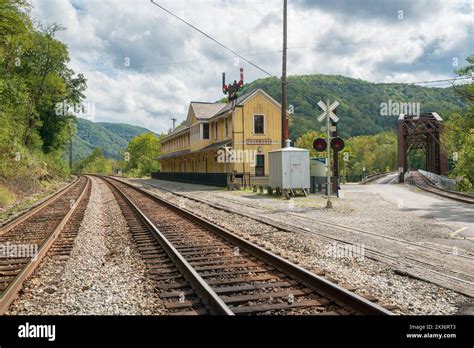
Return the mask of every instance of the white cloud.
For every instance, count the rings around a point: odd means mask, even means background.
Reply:
[[[232,54],[164,12],[146,0],[35,0],[33,16],[43,23],[57,22],[68,28],[57,36],[70,47],[71,67],[77,72],[83,72],[88,80],[87,99],[96,103],[96,121],[122,122],[143,126],[157,132],[168,130],[171,116],[176,116],[183,121],[190,100],[214,101],[221,98],[220,84],[221,72],[226,71],[229,80],[239,77]],[[338,74],[380,82],[407,82],[452,77],[452,58],[457,56],[461,63],[467,55],[474,50],[472,34],[466,35],[471,30],[472,6],[469,0],[449,1],[436,0],[428,4],[393,0],[386,6],[376,6],[369,0],[350,5],[344,0],[330,2],[290,1],[289,12],[289,74]],[[276,76],[281,74],[281,1],[233,0],[157,1],[242,54]],[[267,76],[263,73],[241,61],[247,82]],[[398,19],[398,8],[404,9],[404,19]],[[132,65],[128,68],[123,65],[127,57]]]

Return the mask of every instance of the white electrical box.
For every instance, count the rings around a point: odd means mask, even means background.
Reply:
[[[291,147],[286,147],[284,148],[269,152],[270,174],[269,172],[270,186],[273,188],[288,189],[310,189],[310,155],[309,150]]]

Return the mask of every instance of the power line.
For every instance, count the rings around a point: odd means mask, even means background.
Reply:
[[[463,80],[471,78],[471,77],[467,75],[465,76],[460,76],[455,78],[438,80],[424,81],[408,83],[411,84],[421,84],[439,82],[450,82],[459,80]]]
[[[227,46],[223,44],[208,34],[193,25],[160,5],[151,0],[151,3],[158,7],[167,13],[184,23],[200,33],[216,43],[225,49],[229,51],[249,64],[268,75],[272,77],[275,76],[257,65],[246,58],[239,54],[235,51]]]
[[[347,42],[326,44],[326,43],[317,44],[312,46],[296,46],[286,48],[290,50],[316,48],[324,48],[331,47],[352,45],[375,44],[413,39],[430,38],[434,38],[469,35],[474,33],[474,32],[468,32],[464,33],[450,34],[431,36],[422,35],[410,37],[403,39],[393,39],[372,41],[356,42]],[[164,63],[125,67],[107,67],[87,70],[83,72],[108,71],[116,70],[139,69],[156,67],[183,64],[211,62],[217,60],[235,59],[235,55],[233,56],[226,56],[210,59],[199,59],[183,61],[173,61]],[[257,53],[251,53],[245,55],[252,57],[264,55],[277,54],[282,53],[282,50],[275,50],[271,51],[265,51]],[[266,72],[267,75],[273,76]],[[248,51],[243,53],[249,53]]]
[[[447,79],[431,80],[412,82],[381,82],[375,83],[367,81],[360,82],[356,81],[344,81],[342,84],[330,83],[315,81],[293,80],[291,77],[287,84],[304,84],[312,86],[335,86],[333,87],[344,85],[351,85],[363,88],[368,87],[372,88],[375,84],[380,85],[413,85],[435,83],[444,83],[453,82],[461,80],[466,80],[472,77],[465,75],[467,76],[463,76]]]
[[[183,64],[197,63],[206,62],[211,62],[215,60],[221,60],[234,59],[235,55],[233,56],[225,56],[216,58],[208,59],[199,59],[183,61],[174,61],[163,63],[152,64],[146,65],[131,66],[127,67],[123,66],[124,67],[107,67],[88,70],[84,71],[85,72],[107,71],[112,70],[119,70],[138,69],[154,67],[174,65]],[[252,54],[248,54],[247,56],[258,56],[262,55],[271,54],[281,53],[281,50],[277,50],[275,51],[269,51],[256,53]]]
[[[402,38],[382,40],[368,41],[343,42],[341,43],[322,43],[314,45],[308,46],[298,46],[288,47],[289,50],[298,49],[323,48],[331,47],[336,46],[361,45],[370,44],[376,44],[388,42],[393,42],[411,40],[421,39],[428,38],[440,38],[456,36],[468,36],[474,33],[474,31],[469,31],[467,32],[450,34],[436,35],[424,35],[414,36]]]

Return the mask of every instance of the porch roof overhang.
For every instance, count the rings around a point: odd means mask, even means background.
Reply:
[[[228,140],[224,140],[226,141],[223,141],[211,144],[203,148],[196,151],[195,151],[196,153],[203,152],[212,151],[216,151],[232,143],[232,141]]]
[[[161,160],[177,156],[180,156],[185,155],[191,153],[191,150],[189,149],[185,149],[187,150],[183,150],[170,153],[164,154],[160,156],[155,158],[155,160]]]
[[[189,150],[191,149],[187,149],[170,153],[164,154],[160,156],[155,158],[155,160],[162,160],[166,159],[185,155],[196,154],[204,152],[212,151],[216,151],[230,144],[232,144],[232,140],[224,140],[226,141],[217,142],[209,145],[201,149],[194,151]]]

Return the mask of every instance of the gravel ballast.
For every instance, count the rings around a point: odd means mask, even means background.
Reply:
[[[359,294],[378,299],[380,304],[392,308],[395,313],[406,314],[456,314],[462,305],[471,303],[469,298],[434,284],[398,274],[389,265],[364,257],[337,257],[327,253],[331,246],[327,241],[307,233],[291,232],[283,232],[250,218],[216,209],[206,204],[193,201],[146,185],[145,188],[154,192],[208,219],[249,240],[253,241],[278,254],[345,287],[352,289]],[[413,216],[413,224],[400,223],[400,215],[407,212],[394,212],[394,206],[378,202],[373,197],[361,195],[350,200],[342,200],[339,207],[338,202],[325,220],[330,221],[336,218],[339,223],[370,230],[379,221],[384,221],[384,233],[390,233],[390,227],[394,237],[402,237],[404,227],[412,229],[446,228]],[[232,207],[244,213],[251,210],[251,207],[239,205],[239,200],[250,201],[254,204],[268,205],[270,200],[248,192],[238,193],[227,192],[196,185],[154,180],[131,180],[136,185],[151,184],[178,191],[196,198],[208,200],[226,207]],[[315,223],[309,221],[305,224],[285,216],[285,211],[300,212],[307,210],[309,216],[316,218],[325,216],[324,210],[306,208],[307,200],[288,202],[273,199],[271,203],[274,209],[270,216],[292,224],[301,223],[301,227],[311,230],[316,227]],[[376,217],[369,219],[363,217],[372,214]],[[364,237],[359,235],[360,243],[364,243]],[[256,207],[254,213],[262,212]]]
[[[166,310],[154,289],[154,282],[146,277],[145,265],[134,245],[125,219],[109,188],[100,179],[92,178],[92,193],[74,247],[69,257],[46,256],[31,278],[26,281],[21,294],[10,307],[9,314],[29,314],[54,315],[58,314],[79,315],[149,315],[164,314]]]

